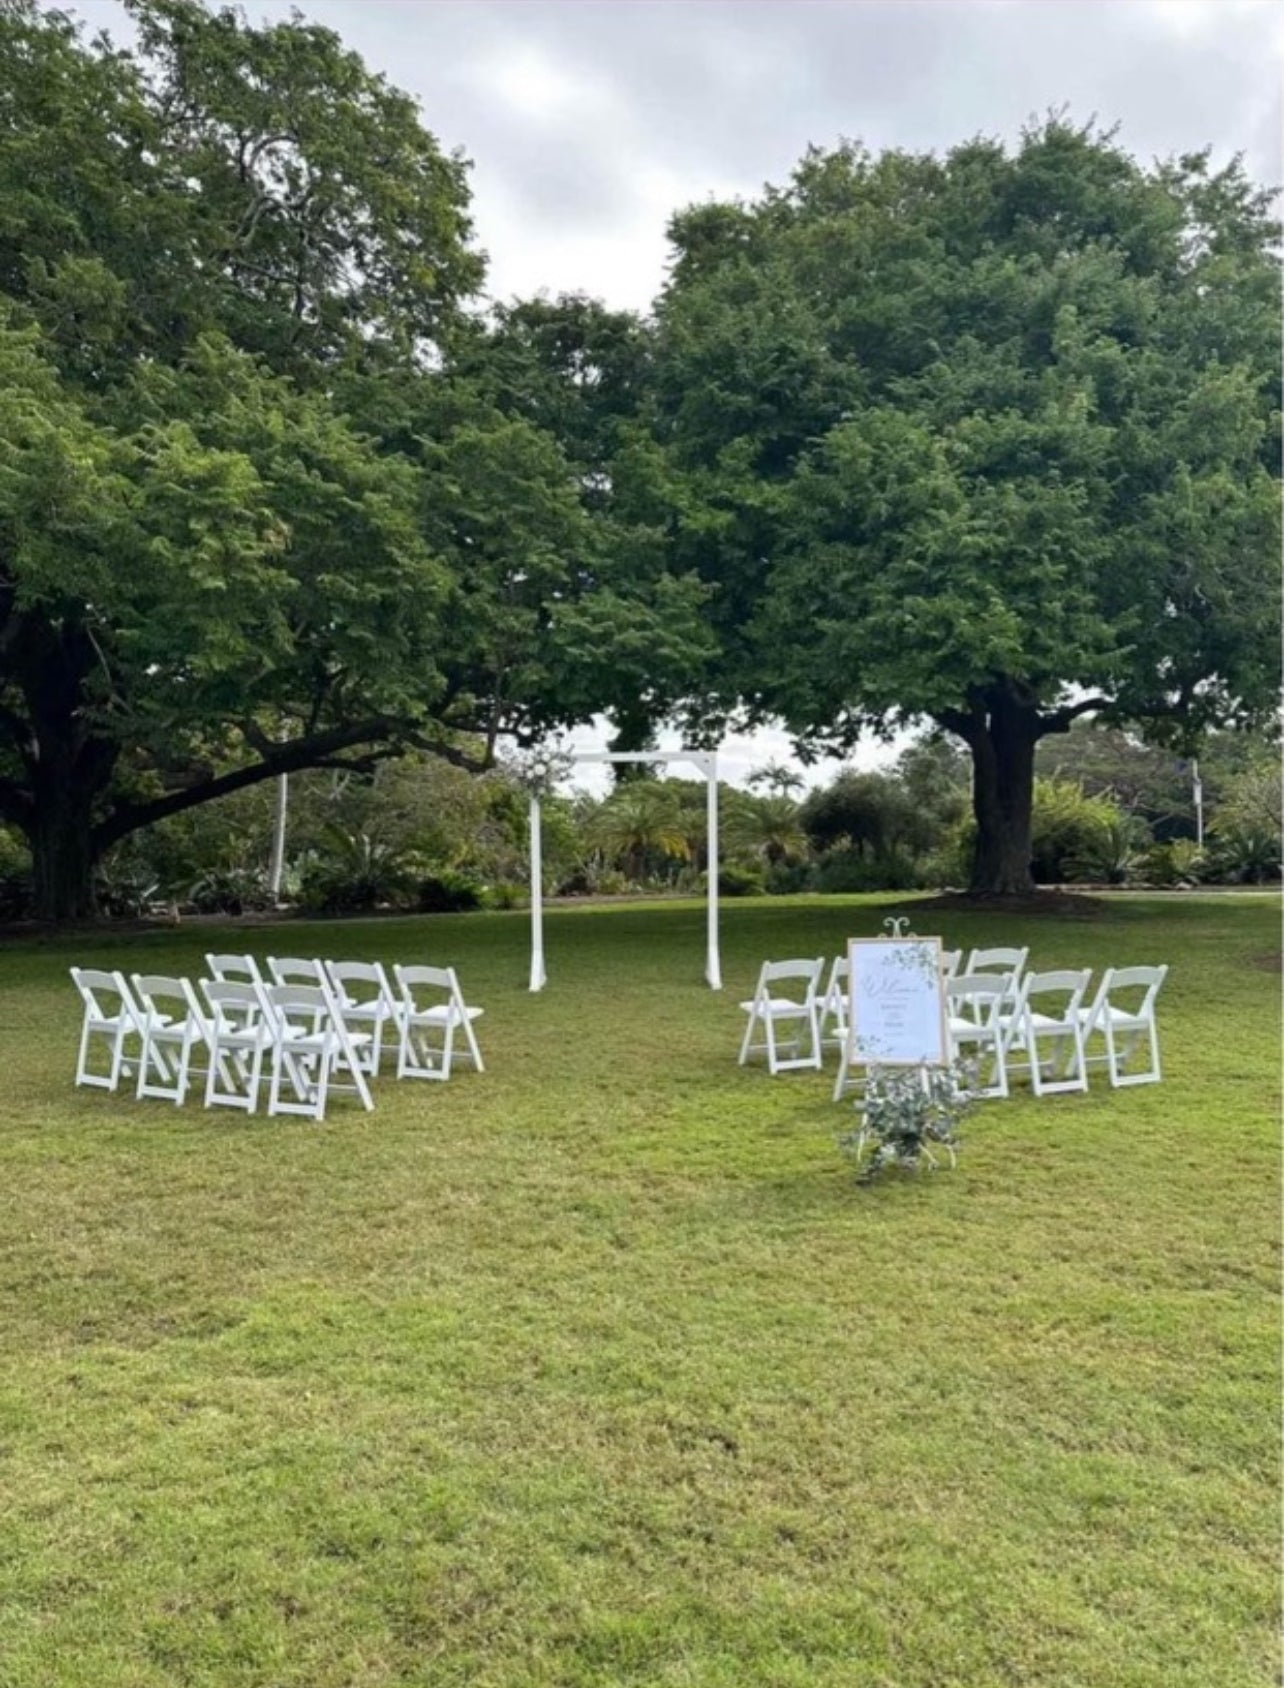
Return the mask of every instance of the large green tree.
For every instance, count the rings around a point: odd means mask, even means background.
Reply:
[[[526,333],[470,319],[464,308],[484,273],[470,240],[465,164],[440,150],[412,102],[366,69],[332,32],[297,17],[261,28],[189,0],[127,0],[138,42],[128,53],[85,38],[67,18],[20,1],[0,8],[0,814],[30,841],[40,914],[78,917],[91,911],[94,863],[132,830],[281,772],[312,766],[364,766],[411,743],[485,766],[502,734],[528,735],[593,714],[653,672],[657,698],[699,652],[698,591],[669,577],[653,542],[643,568],[598,517],[588,386],[568,376],[531,409],[539,362]]]
[[[463,165],[443,155],[409,101],[369,74],[330,32],[296,21],[259,30],[184,0],[135,0],[140,47],[131,54],[85,40],[64,16],[19,4],[0,12],[0,643],[0,816],[24,830],[33,851],[38,911],[55,918],[89,912],[93,861],[128,830],[261,777],[392,742],[424,722],[440,684],[434,640],[448,579],[419,530],[414,476],[349,426],[332,401],[337,370],[426,366],[482,270],[469,247]]]
[[[940,157],[870,156],[853,146],[807,156],[788,186],[748,205],[704,205],[675,218],[673,278],[659,304],[658,429],[671,465],[675,552],[711,584],[725,652],[723,690],[760,716],[779,714],[810,749],[843,749],[862,731],[926,717],[964,741],[971,754],[977,837],[973,890],[1001,894],[1029,890],[1034,745],[1089,712],[1192,744],[1209,725],[1249,721],[1273,707],[1278,691],[1278,262],[1270,202],[1235,164],[1216,172],[1202,153],[1148,170],[1104,136],[1055,119],[1025,135],[1015,152],[978,140]]]

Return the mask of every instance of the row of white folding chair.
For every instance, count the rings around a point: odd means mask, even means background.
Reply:
[[[953,1058],[974,1061],[978,1069],[975,1095],[1007,1097],[1010,1075],[1027,1072],[1035,1095],[1088,1090],[1088,1065],[1105,1064],[1113,1088],[1161,1082],[1161,1066],[1154,1004],[1169,969],[1164,965],[1105,969],[1091,1004],[1085,1004],[1092,970],[1062,970],[1023,975],[1014,1001],[1009,1001],[1000,979],[980,974],[961,975],[947,983],[947,1021]],[[1144,1040],[1147,1062],[1137,1070],[1127,1069]],[[1100,1056],[1089,1055],[1090,1040],[1100,1035],[1104,1048]],[[1139,1001],[1120,1002],[1120,994],[1140,991]]]
[[[348,985],[338,988],[321,975],[321,984],[263,983],[251,977],[201,981],[209,1012],[202,1007],[189,980],[160,975],[135,975],[132,988],[122,973],[72,968],[72,976],[85,1005],[75,1083],[116,1089],[122,1076],[137,1074],[137,1094],[183,1102],[189,1088],[193,1055],[200,1046],[208,1050],[206,1104],[255,1108],[265,1054],[273,1058],[268,1112],[307,1112],[322,1118],[328,1089],[353,1088],[367,1108],[373,1106],[365,1078],[378,1071],[378,1034],[394,1012],[400,1036],[398,1075],[444,1080],[450,1075],[456,1032],[463,1031],[466,1047],[458,1052],[484,1071],[471,1021],[483,1011],[465,1005],[453,970],[416,967],[395,968],[404,999],[396,1003],[381,966],[354,963],[335,966]],[[108,1043],[107,1071],[94,1071],[89,1060],[94,1037]],[[346,994],[349,985],[373,977],[379,993],[363,1000]],[[425,986],[445,993],[445,1001],[429,1002],[420,994]],[[352,1085],[339,1086],[334,1076],[339,1069],[351,1069]],[[281,1087],[287,1081],[300,1106],[291,1103]],[[225,963],[243,958],[207,958]]]
[[[977,1095],[1006,1097],[1010,1069],[1028,1070],[1035,1095],[1086,1089],[1088,1064],[1105,1063],[1112,1087],[1158,1082],[1161,1074],[1154,1003],[1168,968],[1106,969],[1091,1005],[1084,1005],[1092,970],[1025,973],[1028,949],[973,949],[967,973],[957,974],[961,951],[943,953],[942,970],[946,977],[947,1021],[953,1058],[975,1061],[980,1079],[988,1065],[990,1076],[977,1086]],[[846,1045],[849,967],[846,956],[834,959],[822,993],[823,957],[763,964],[754,997],[740,1006],[749,1015],[739,1057],[743,1065],[753,1052],[766,1051],[769,1072],[820,1067],[825,1045]],[[1132,1073],[1126,1068],[1144,1039],[1148,1042],[1149,1064]],[[1141,989],[1141,1003],[1129,1006],[1112,999],[1112,993]],[[1089,1058],[1089,1039],[1100,1034],[1105,1053]],[[840,1099],[849,1077],[841,1062],[834,1098]],[[802,988],[786,996],[772,988],[789,979]],[[785,1026],[793,1029],[792,1039],[777,1036]],[[761,1028],[762,1042],[754,1042],[755,1028]],[[1051,1056],[1039,1054],[1050,1042]],[[782,1059],[781,1045],[792,1054]]]
[[[381,1067],[384,1027],[397,1034],[397,1076],[448,1081],[454,1059],[469,1059],[478,1073],[485,1070],[472,1023],[485,1011],[466,1003],[454,968],[394,964],[393,972],[399,992],[395,994],[382,963],[340,962],[301,957],[267,958],[267,968],[278,984],[301,981],[332,991],[344,1021],[355,1032],[369,1032],[369,1042],[362,1045],[366,1073],[376,1077]],[[205,959],[215,977],[263,981],[253,956],[209,955]],[[456,1050],[456,1034],[462,1034],[463,1046]]]
[[[739,1057],[742,1066],[754,1052],[766,1052],[769,1073],[822,1066],[824,1046],[833,1045],[842,1050],[846,1045],[849,966],[847,956],[834,958],[822,992],[823,958],[799,958],[763,964],[753,997],[739,1006],[749,1015]],[[1000,975],[1005,996],[1011,996],[1017,974],[1029,951],[972,951],[979,965],[993,964],[1006,970]],[[961,950],[942,953],[942,974],[948,979],[959,965]],[[771,987],[793,980],[802,988],[784,996]],[[835,1099],[841,1094],[845,1081],[841,1067]],[[786,1026],[793,1029],[792,1038],[777,1036]],[[761,1028],[761,1042],[754,1042],[755,1028]],[[787,1058],[780,1053],[783,1048],[792,1052]]]
[[[353,1088],[366,1108],[374,1106],[360,1068],[359,1043],[344,1024],[328,992],[310,986],[200,981],[207,1006],[202,1005],[190,980],[169,975],[135,974],[129,982],[122,972],[73,968],[70,972],[85,1005],[75,1083],[116,1090],[121,1078],[136,1075],[136,1095],[183,1103],[190,1087],[197,1050],[207,1053],[205,1105],[228,1105],[256,1109],[264,1057],[272,1056],[268,1113],[303,1113],[322,1118],[329,1090]],[[95,1072],[90,1064],[93,1038],[108,1042],[107,1072]],[[339,1086],[334,1075],[343,1068],[351,1072],[352,1085]]]

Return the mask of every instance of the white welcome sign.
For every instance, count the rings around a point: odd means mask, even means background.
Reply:
[[[883,939],[850,939],[848,949],[850,974],[846,1065],[918,1066],[948,1064],[948,1047],[940,937],[907,936]]]

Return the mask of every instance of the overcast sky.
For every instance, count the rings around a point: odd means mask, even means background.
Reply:
[[[1211,145],[1219,161],[1241,151],[1259,182],[1280,182],[1284,7],[1275,0],[296,0],[298,11],[332,28],[372,66],[420,100],[425,122],[443,145],[469,157],[477,236],[489,259],[488,291],[497,298],[583,290],[619,306],[646,308],[662,284],[666,259],[665,226],[674,209],[711,196],[754,195],[764,182],[782,182],[807,146],[857,138],[873,149],[939,150],[979,133],[1012,139],[1027,119],[1065,105],[1073,118],[1118,125],[1120,142],[1143,161]],[[131,35],[119,0],[73,0],[65,7],[124,41]],[[788,753],[783,738],[728,746],[729,771],[740,778],[753,761]],[[253,19],[288,16],[289,0],[254,0],[244,8]]]

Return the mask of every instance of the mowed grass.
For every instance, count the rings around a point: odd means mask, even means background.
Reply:
[[[548,992],[526,994],[526,918],[519,914],[148,935],[6,947],[0,958],[0,1337],[0,1682],[7,1688],[151,1688],[156,1685],[766,1688],[1240,1688],[1277,1681],[1279,1372],[1278,908],[1270,898],[1136,898],[1092,920],[922,916],[949,943],[1028,941],[1038,965],[1170,962],[1159,1010],[1167,1081],[1160,1087],[984,1105],[972,1119],[957,1171],[857,1187],[835,1144],[851,1113],[829,1104],[831,1076],[737,1069],[741,998],[764,957],[839,951],[847,936],[876,934],[889,905],[867,898],[734,904],[725,910],[723,994],[701,984],[703,911],[692,904],[551,914]],[[325,1123],[238,1117],[71,1088],[78,1010],[65,970],[70,961],[199,972],[206,947],[454,963],[486,1014],[480,1029],[489,1071],[438,1085],[381,1083],[372,1117],[341,1101]]]

